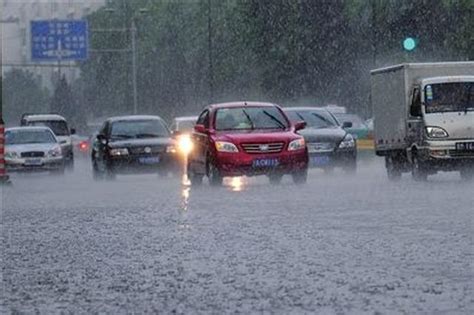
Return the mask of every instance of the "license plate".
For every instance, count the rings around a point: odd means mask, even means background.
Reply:
[[[279,165],[279,160],[274,158],[272,159],[258,159],[253,161],[253,167],[256,168],[268,168],[275,167]]]
[[[459,151],[474,151],[474,142],[463,142],[461,143],[456,143],[455,146],[456,150]]]
[[[310,158],[310,163],[315,166],[323,166],[329,164],[330,160],[331,159],[327,156],[314,156]]]
[[[160,158],[158,157],[142,157],[138,159],[141,164],[156,164],[160,163]]]
[[[41,159],[26,159],[24,163],[27,166],[41,166],[42,164],[42,163]]]

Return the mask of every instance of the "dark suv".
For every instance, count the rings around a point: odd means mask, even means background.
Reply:
[[[103,124],[98,134],[93,140],[91,155],[92,161],[94,178],[98,179],[105,178],[114,178],[115,174],[134,173],[154,173],[167,174],[170,169],[174,167],[176,150],[174,141],[171,137],[170,132],[163,120],[157,116],[121,116],[107,119]]]

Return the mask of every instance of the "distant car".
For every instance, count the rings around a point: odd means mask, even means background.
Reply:
[[[164,121],[159,116],[142,116],[136,115],[132,116],[111,117],[105,121],[93,141],[91,154],[94,179],[101,179],[105,178],[113,179],[116,174],[145,173],[154,173],[167,174],[170,169],[174,167],[176,150],[175,145],[175,141],[171,138],[171,134]]]
[[[71,137],[73,145],[73,148],[75,156],[81,155],[84,156],[88,156],[90,151],[90,137],[75,134],[71,136]]]
[[[340,113],[333,113],[333,114],[342,126],[343,121],[344,122],[350,122],[352,123],[352,127],[347,129],[356,139],[367,139],[369,134],[369,128],[364,122],[361,117],[356,114]]]
[[[67,122],[65,118],[59,115],[55,114],[27,114],[22,114],[21,123],[20,121],[21,126],[44,126],[48,127],[53,131],[60,143],[65,162],[68,169],[72,169],[74,166],[74,153],[71,135],[75,134],[75,129],[73,128],[70,129]]]
[[[5,160],[7,170],[11,172],[26,171],[48,171],[61,174],[64,173],[65,163],[60,144],[57,138],[50,128],[46,127],[16,127],[14,128],[7,128],[5,132]]]
[[[171,125],[171,130],[173,135],[177,142],[177,148],[182,155],[186,157],[193,148],[191,137],[191,133],[193,132],[198,116],[187,116],[185,117],[176,117]]]
[[[279,183],[284,174],[291,174],[295,183],[304,183],[307,179],[308,157],[304,138],[295,132],[304,129],[305,122],[299,122],[292,125],[280,107],[274,104],[255,102],[234,102],[210,105],[199,115],[192,138],[195,147],[189,156],[188,163],[188,176],[192,184],[201,184],[204,175],[208,177],[211,185],[221,185],[224,176],[242,176],[267,175],[272,183]]]
[[[323,108],[309,107],[295,107],[293,108],[284,108],[284,111],[292,122],[302,121],[306,121],[306,128],[298,132],[305,138],[309,156],[309,163],[310,167],[319,168],[330,171],[336,167],[342,167],[344,171],[351,173],[355,172],[357,168],[357,150],[355,138],[345,129],[349,127],[350,123],[341,125],[330,112]]]

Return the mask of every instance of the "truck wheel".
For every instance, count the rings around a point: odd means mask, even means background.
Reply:
[[[389,180],[392,181],[397,181],[401,179],[402,173],[398,162],[394,157],[390,156],[386,156],[385,159],[387,175]]]
[[[472,168],[464,168],[460,170],[461,179],[466,181],[470,181],[473,180],[474,176],[474,169]]]
[[[208,176],[209,182],[211,186],[221,186],[223,181],[223,177],[221,176],[219,171],[217,167],[215,166],[213,162],[208,162]]]
[[[416,154],[414,154],[412,160],[412,176],[415,181],[426,181],[427,179],[428,174],[422,163],[419,158]]]

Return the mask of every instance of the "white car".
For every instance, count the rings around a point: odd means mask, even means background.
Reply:
[[[51,129],[47,127],[16,127],[5,129],[5,157],[6,167],[8,171],[49,171],[57,173],[64,173],[65,161],[59,141]]]

